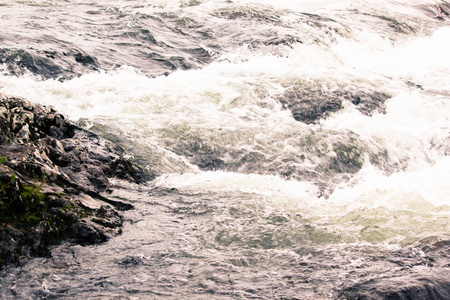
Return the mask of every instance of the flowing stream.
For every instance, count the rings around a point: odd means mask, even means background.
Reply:
[[[450,14],[448,1],[416,0],[349,1],[239,0],[106,0],[0,1],[0,92],[52,106],[81,126],[119,144],[135,162],[146,168],[153,180],[139,186],[115,180],[113,192],[105,196],[134,204],[135,209],[124,213],[126,220],[122,235],[98,246],[61,245],[53,250],[51,258],[36,258],[19,268],[11,268],[0,272],[1,299],[338,299],[356,299],[351,292],[359,291],[374,299],[412,285],[430,287],[425,297],[440,299],[450,288]]]

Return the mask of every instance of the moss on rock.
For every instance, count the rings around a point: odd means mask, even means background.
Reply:
[[[0,192],[0,269],[9,264],[18,264],[33,256],[51,256],[51,247],[65,241],[83,244],[88,244],[104,242],[113,236],[121,233],[122,217],[116,210],[132,209],[132,205],[104,197],[100,193],[110,188],[108,178],[115,177],[135,182],[140,182],[145,179],[145,175],[140,168],[124,158],[122,149],[90,132],[84,130],[71,123],[51,108],[38,105],[19,98],[9,97],[0,94]]]

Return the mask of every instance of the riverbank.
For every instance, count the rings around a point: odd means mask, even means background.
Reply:
[[[127,210],[133,207],[129,204],[109,199],[99,193],[110,191],[109,178],[115,177],[138,183],[146,179],[145,172],[124,157],[124,153],[120,147],[88,131],[81,129],[51,108],[32,103],[22,98],[10,97],[0,94],[0,224],[0,266],[21,264],[29,258],[36,256],[49,256],[51,247],[65,241],[81,244],[101,243],[121,233],[123,219],[119,211]]]

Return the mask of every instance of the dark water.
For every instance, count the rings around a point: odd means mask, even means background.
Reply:
[[[364,1],[281,1],[275,5],[261,1],[135,1],[0,1],[0,47],[0,92],[53,106],[83,127],[94,131],[124,147],[131,157],[158,177],[154,181],[138,186],[118,181],[111,197],[132,203],[136,209],[123,213],[127,221],[122,235],[97,246],[64,245],[54,248],[51,258],[36,258],[22,266],[0,272],[1,299],[310,299],[450,299],[449,227],[450,131],[449,54],[450,49],[449,4],[444,1],[381,1],[376,4]]]

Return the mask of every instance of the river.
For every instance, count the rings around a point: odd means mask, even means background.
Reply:
[[[0,92],[54,107],[76,123],[122,146],[133,161],[147,169],[153,180],[139,186],[117,180],[109,197],[134,204],[135,209],[123,213],[127,221],[121,235],[101,245],[87,246],[64,244],[53,249],[51,258],[34,258],[22,267],[6,269],[0,273],[1,297],[7,299],[365,299],[445,299],[450,295],[450,184],[450,4],[445,1],[352,1],[236,0],[130,1],[126,0],[0,1]]]

